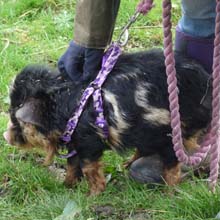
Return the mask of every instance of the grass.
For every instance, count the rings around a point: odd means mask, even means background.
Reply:
[[[108,183],[106,191],[102,195],[95,197],[86,197],[88,186],[84,180],[74,189],[67,189],[55,175],[37,161],[39,157],[39,152],[30,152],[26,153],[6,144],[1,135],[0,142],[0,220],[49,220],[54,219],[62,213],[64,208],[69,201],[74,201],[81,210],[80,212],[70,219],[91,220],[105,219],[112,220],[136,219],[142,215],[142,219],[161,220],[192,220],[213,219],[220,210],[220,190],[218,186],[215,194],[211,193],[203,180],[191,179],[174,188],[162,187],[151,189],[146,186],[134,182],[129,179],[126,172],[120,165],[126,158],[119,157],[113,152],[107,152],[103,158],[106,174],[111,175],[111,179]],[[65,50],[72,36],[75,5],[75,1],[63,0],[18,0],[0,0],[0,96],[0,134],[4,132],[7,123],[8,91],[10,83],[16,73],[29,63],[46,63],[54,67],[58,59]],[[156,47],[162,47],[161,10],[161,0],[155,0],[156,6],[149,15],[138,20],[131,28],[129,44],[123,49],[127,51]],[[137,5],[137,0],[122,1],[114,35],[115,40],[119,34],[120,28],[125,24]],[[173,4],[173,24],[176,24],[180,16],[180,2],[176,0]],[[57,160],[60,165],[63,161]]]

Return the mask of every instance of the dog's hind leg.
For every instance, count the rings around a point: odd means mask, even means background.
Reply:
[[[75,157],[68,158],[67,161],[67,170],[65,179],[64,184],[68,187],[72,187],[79,181],[82,176],[83,176],[82,171],[80,167],[80,163],[79,158],[78,156],[73,156]]]
[[[83,161],[82,171],[86,178],[88,182],[90,190],[90,195],[97,195],[103,191],[105,190],[106,183],[104,174],[103,173],[102,166],[100,162],[98,161],[91,161],[87,159]]]
[[[204,136],[204,130],[200,129],[202,130],[199,130],[191,136],[187,138],[185,138],[183,139],[183,143],[185,148],[189,154],[193,154],[195,152],[199,149],[199,145],[198,143],[200,139]]]
[[[163,177],[166,184],[172,186],[176,185],[180,182],[181,178],[181,167],[179,162],[176,162],[174,165],[170,166],[165,166],[164,169]]]

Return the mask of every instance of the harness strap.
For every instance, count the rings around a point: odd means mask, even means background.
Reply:
[[[93,85],[96,89],[93,94],[94,108],[97,115],[95,124],[101,129],[105,139],[107,139],[109,135],[108,125],[106,120],[104,116],[103,101],[101,92],[101,88],[105,81],[109,73],[111,72],[121,53],[121,49],[119,45],[117,43],[113,43],[103,58],[102,67],[102,68],[97,77],[92,83]]]
[[[94,107],[97,114],[96,120],[95,124],[101,129],[103,130],[103,135],[104,133],[105,138],[108,138],[108,128],[107,123],[104,117],[103,110],[103,102],[101,92],[101,87],[105,81],[109,73],[110,73],[114,66],[118,58],[121,53],[121,50],[119,45],[113,43],[109,49],[108,49],[103,58],[102,65],[102,67],[95,80],[89,84],[89,85],[83,93],[83,94],[79,103],[74,113],[70,119],[68,120],[66,128],[61,138],[65,145],[71,141],[71,137],[76,128],[77,125],[81,115],[84,110],[85,105],[86,106],[87,102],[91,95],[93,95]]]

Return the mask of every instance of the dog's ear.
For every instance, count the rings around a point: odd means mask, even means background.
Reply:
[[[47,125],[47,121],[49,121],[44,119],[46,119],[45,115],[47,114],[47,111],[45,111],[46,103],[44,103],[42,99],[32,98],[28,100],[16,111],[15,115],[17,119],[27,123],[30,123],[36,126],[38,126],[42,128],[45,128]]]

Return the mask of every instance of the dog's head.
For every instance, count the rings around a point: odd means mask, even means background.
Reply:
[[[47,114],[47,109],[46,102],[42,102],[42,99],[33,98],[25,100],[19,108],[10,109],[10,119],[8,123],[8,127],[6,132],[4,134],[5,139],[9,144],[14,145],[20,147],[28,148],[36,146],[40,147],[44,147],[49,144],[48,141],[48,123]]]
[[[50,142],[57,142],[54,139],[57,135],[55,131],[51,130],[50,119],[50,113],[54,107],[55,103],[51,98],[51,88],[53,88],[54,81],[58,76],[57,72],[51,74],[51,70],[47,68],[38,66],[28,66],[21,71],[17,76],[14,81],[11,87],[10,94],[10,106],[9,111],[10,115],[10,119],[8,123],[7,131],[5,131],[3,135],[6,141],[11,145],[26,148],[39,147],[44,148],[53,143]]]

